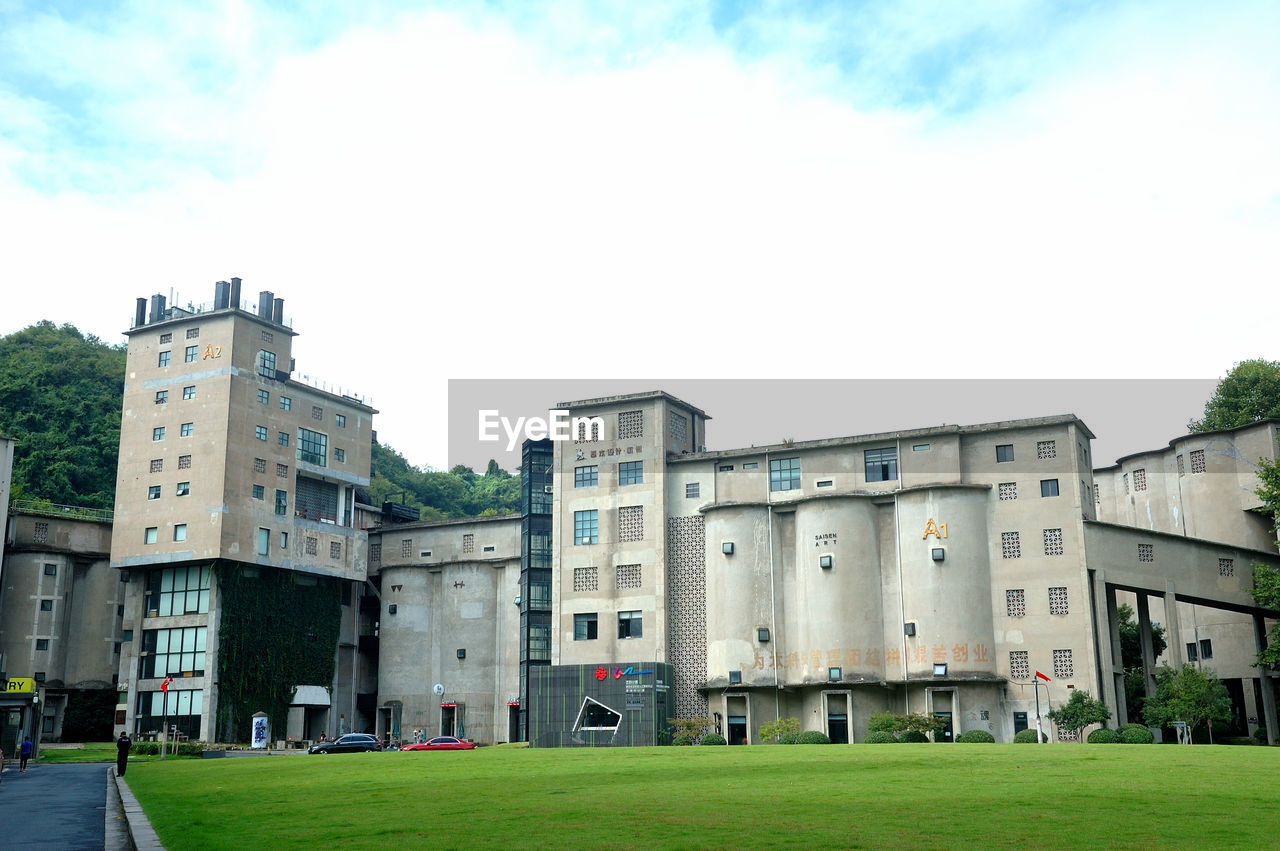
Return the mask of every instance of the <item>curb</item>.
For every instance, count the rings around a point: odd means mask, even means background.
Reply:
[[[164,847],[160,842],[157,835],[136,798],[129,788],[125,780],[116,776],[114,766],[109,771],[109,776],[114,782],[119,795],[128,831],[134,847],[140,851],[163,851]]]

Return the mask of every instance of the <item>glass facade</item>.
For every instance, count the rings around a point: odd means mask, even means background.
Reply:
[[[520,619],[520,696],[518,740],[528,741],[529,672],[531,668],[549,666],[551,659],[552,516],[554,450],[551,440],[525,441],[522,452],[521,476],[522,498],[521,502],[522,522]]]

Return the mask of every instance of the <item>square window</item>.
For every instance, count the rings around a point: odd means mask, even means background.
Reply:
[[[598,509],[574,512],[574,545],[596,544],[598,540]]]
[[[277,463],[276,468],[276,475],[280,478],[287,478],[289,474],[289,465]]]
[[[1041,497],[1055,497],[1059,496],[1059,485],[1057,479],[1040,480]]]
[[[176,495],[180,497],[189,495],[190,491],[190,482],[187,481],[177,483]]]
[[[166,427],[155,427],[153,430],[153,441],[162,441],[165,437]]]
[[[161,498],[161,486],[157,485],[153,485],[148,487],[148,500],[156,500]]]
[[[330,559],[341,559],[342,555],[341,546],[341,542],[335,541],[330,541]]]
[[[1014,459],[1014,449],[1012,444],[996,445],[996,459],[998,463],[1007,462],[1012,462]]]
[[[36,651],[44,651],[48,650],[48,646],[49,642],[48,639],[36,639]]]
[[[598,590],[598,567],[586,567],[574,568],[573,577],[573,590],[577,592]]]
[[[801,485],[801,468],[800,459],[798,458],[775,459],[769,460],[770,474],[770,491],[773,492],[799,489]]]
[[[261,458],[254,458],[254,473],[264,473],[266,469],[266,460]]]
[[[339,448],[335,448],[333,452],[333,456],[335,461],[341,463],[345,463],[345,450]]]
[[[700,495],[700,483],[696,482],[691,483],[686,483],[685,489],[686,491],[686,498],[698,498]]]
[[[254,499],[258,499],[260,500],[264,498],[264,486],[255,483],[252,487],[252,494]]]
[[[258,357],[257,373],[261,376],[273,379],[276,377],[276,363],[277,359],[275,353],[265,350],[260,350]]]
[[[742,684],[742,674],[741,670],[730,670],[728,678],[730,684]]]
[[[185,347],[184,354],[184,362],[190,363],[196,361],[198,354],[198,346],[193,345]]]
[[[190,437],[193,433],[193,423],[190,422],[180,424],[180,437]]]
[[[896,448],[883,448],[864,451],[866,481],[871,482],[892,481],[898,479],[896,464]]]
[[[185,400],[195,399],[196,395],[196,388],[193,384],[189,386],[184,386],[183,389],[182,398]]]
[[[268,437],[268,430],[266,426],[259,425],[255,427],[255,437],[261,441],[266,441]]]
[[[1037,460],[1043,460],[1056,458],[1056,441],[1051,440],[1037,442]]]
[[[181,542],[186,540],[187,532],[187,524],[177,524],[174,526],[173,537],[174,542]]]
[[[598,634],[597,613],[583,613],[574,615],[574,640],[576,641],[597,639]]]
[[[286,411],[291,410],[291,397],[283,396],[279,396],[279,405],[281,409]]]
[[[280,446],[287,447],[290,445],[290,434],[287,432],[278,432],[278,443]]]
[[[44,574],[52,576],[57,574],[57,568],[56,564],[48,563],[44,563]]]
[[[346,416],[343,414],[335,414],[335,424],[337,427],[344,428],[346,427]]]
[[[1017,499],[1017,487],[1016,482],[998,483],[998,497],[1000,501],[1012,501]]]
[[[53,600],[49,599],[45,599],[40,601],[40,610],[42,611],[51,612],[53,609]]]
[[[623,611],[618,614],[618,639],[637,638],[642,637],[642,615],[640,611]]]
[[[830,682],[839,682],[842,678],[842,667],[829,667],[828,672],[828,678]]]
[[[200,328],[191,328],[186,330],[185,335],[187,339],[198,339],[200,332]]]
[[[163,459],[152,459],[150,462],[150,472],[155,473],[163,471]]]
[[[171,355],[170,351],[161,351],[158,356],[158,367],[167,367],[170,363],[170,359]]]
[[[170,343],[172,340],[172,333],[165,333],[159,336],[159,343],[162,344]]]
[[[157,391],[155,395],[155,404],[163,404],[167,403],[168,395],[168,391],[163,390],[161,391]]]
[[[257,389],[257,396],[258,402],[265,405],[269,403],[270,395],[268,390],[264,389]]]
[[[584,487],[595,487],[598,483],[598,466],[594,465],[588,466],[575,467],[575,488]]]
[[[631,462],[622,462],[618,464],[619,486],[628,485],[643,483],[642,461],[633,461]]]

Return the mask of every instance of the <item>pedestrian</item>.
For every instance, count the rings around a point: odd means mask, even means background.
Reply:
[[[32,753],[33,748],[33,744],[29,736],[25,736],[20,748],[20,773],[25,772],[28,761]]]
[[[117,777],[124,777],[127,765],[127,760],[132,744],[126,732],[122,731],[116,743],[117,749]]]

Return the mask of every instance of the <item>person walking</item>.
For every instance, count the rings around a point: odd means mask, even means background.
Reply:
[[[116,743],[117,749],[117,777],[124,777],[127,765],[127,760],[130,750],[132,744],[126,732],[122,731]]]
[[[20,758],[20,773],[26,772],[27,763],[33,751],[33,744],[29,736],[25,736],[20,748],[19,754]]]

